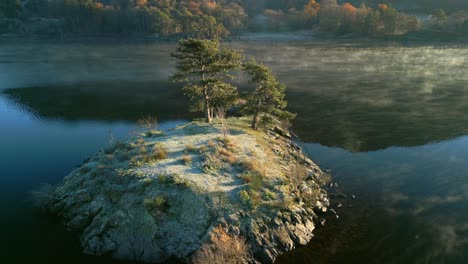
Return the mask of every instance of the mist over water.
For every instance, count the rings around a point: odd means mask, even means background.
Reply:
[[[281,258],[280,263],[359,263],[370,258],[378,263],[461,263],[468,258],[468,184],[468,80],[467,69],[468,47],[461,45],[435,45],[388,43],[350,43],[300,39],[275,41],[262,34],[261,41],[253,37],[227,44],[269,65],[288,86],[287,94],[290,110],[299,114],[292,125],[311,157],[323,168],[331,168],[334,179],[349,198],[332,197],[332,204],[342,203],[343,207],[337,208],[340,218],[328,217],[326,226],[317,230],[316,237],[310,244]],[[85,260],[98,263],[102,259],[81,257],[76,238],[58,227],[60,225],[31,210],[27,193],[42,182],[57,183],[75,166],[107,144],[110,132],[117,138],[127,136],[134,128],[134,120],[149,114],[158,114],[164,128],[175,125],[170,121],[190,119],[197,115],[187,113],[187,103],[178,86],[166,81],[174,69],[170,56],[176,45],[168,43],[41,43],[8,43],[0,45],[0,146],[2,198],[0,204],[5,215],[1,228],[14,243],[2,243],[2,248],[8,248],[11,259],[26,249],[32,251],[31,258],[58,263],[70,256],[76,256],[75,264]],[[67,240],[60,253],[53,251],[56,241],[49,239],[40,248],[34,241],[45,235],[38,230],[51,230],[52,237]],[[246,81],[241,77],[240,88],[245,89]]]

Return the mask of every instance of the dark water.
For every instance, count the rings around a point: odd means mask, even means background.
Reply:
[[[335,180],[347,198],[337,197],[331,201],[336,205],[340,201],[344,206],[336,209],[340,217],[326,216],[328,225],[317,230],[316,237],[310,244],[282,257],[280,263],[466,263],[468,256],[468,86],[467,64],[468,46],[403,45],[396,43],[377,45],[305,41],[300,39],[292,42],[244,41],[229,44],[272,66],[287,86],[290,109],[299,114],[293,128],[303,141],[310,156],[324,168],[330,168]],[[56,219],[47,217],[33,210],[28,193],[42,183],[56,183],[83,160],[108,144],[110,138],[122,138],[135,130],[134,121],[147,114],[157,114],[163,129],[197,116],[186,111],[186,103],[177,86],[166,82],[166,77],[174,70],[169,55],[174,49],[173,44],[129,43],[0,43],[0,160],[1,258],[9,263],[28,263],[32,261],[43,263],[113,263],[108,257],[89,257],[81,255],[77,236],[65,230]]]

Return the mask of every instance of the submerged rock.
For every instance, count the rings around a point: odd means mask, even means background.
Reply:
[[[56,187],[47,189],[48,195],[42,194],[39,205],[46,210],[63,218],[66,225],[71,229],[79,231],[81,244],[85,253],[95,255],[111,255],[118,259],[151,262],[160,262],[172,257],[190,262],[193,254],[213,242],[214,231],[224,236],[245,238],[248,253],[239,262],[274,262],[279,255],[293,249],[298,245],[305,245],[312,239],[318,218],[315,212],[326,212],[329,204],[326,192],[320,188],[322,172],[312,161],[304,157],[298,148],[290,149],[290,141],[283,137],[264,137],[262,132],[250,130],[246,119],[228,119],[227,123],[232,134],[224,138],[220,124],[207,124],[194,122],[163,133],[144,133],[134,138],[116,144],[98,153],[69,175]],[[198,259],[204,254],[197,254]]]

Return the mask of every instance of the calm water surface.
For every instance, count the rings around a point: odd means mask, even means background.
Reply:
[[[312,158],[323,168],[330,168],[343,196],[334,194],[332,202],[340,216],[326,215],[327,225],[317,230],[315,239],[307,246],[301,247],[280,259],[280,263],[465,263],[468,259],[468,122],[468,47],[460,45],[438,46],[391,43],[375,45],[298,40],[273,42],[248,40],[229,44],[270,65],[288,86],[288,98],[291,110],[298,113],[294,128]],[[123,138],[135,130],[135,120],[149,114],[158,114],[161,128],[169,128],[196,116],[187,112],[187,103],[176,86],[165,81],[174,68],[169,56],[174,49],[174,44],[128,43],[33,43],[0,43],[0,159],[1,259],[7,263],[98,263],[115,263],[107,257],[91,257],[81,255],[77,236],[66,231],[57,219],[48,217],[32,209],[29,192],[43,183],[57,184],[70,171],[88,157],[108,144],[110,138]]]

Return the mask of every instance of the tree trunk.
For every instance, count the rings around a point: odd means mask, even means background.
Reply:
[[[210,107],[208,95],[208,87],[205,85],[203,89],[204,109],[205,120],[207,123],[211,123],[212,117],[211,113],[210,112]],[[201,77],[202,81],[206,80],[205,79],[205,74],[203,73],[202,72]],[[204,66],[202,66],[201,70],[204,71]]]
[[[205,120],[207,123],[211,123],[212,117],[211,108],[209,102],[207,91],[207,89],[205,86],[204,91],[204,108]]]
[[[253,118],[252,122],[251,127],[256,130],[257,129],[258,119],[259,112],[257,111],[256,111],[253,117]]]

